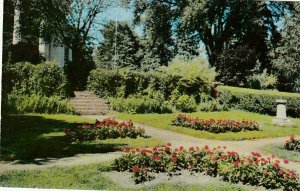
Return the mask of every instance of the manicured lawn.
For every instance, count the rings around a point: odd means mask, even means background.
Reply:
[[[276,144],[270,144],[265,146],[264,146],[263,150],[267,153],[269,154],[273,154],[278,157],[286,159],[293,161],[300,162],[300,152],[292,151],[291,151],[284,149],[283,143],[282,145]]]
[[[107,175],[106,172],[110,171],[110,163],[103,163],[103,164],[68,167],[57,167],[40,170],[34,170],[22,171],[18,170],[0,174],[0,186],[9,187],[40,188],[71,189],[79,189],[110,190],[158,190],[167,191],[171,190],[178,191],[191,190],[196,191],[212,191],[216,190],[225,191],[231,190],[236,191],[245,191],[249,189],[247,188],[223,182],[217,183],[208,183],[204,185],[199,184],[177,183],[164,183],[154,184],[150,186],[143,186],[131,187],[129,188],[121,184],[116,180]]]
[[[300,134],[300,119],[291,119],[291,121],[295,123],[297,127],[281,127],[272,125],[271,122],[273,117],[265,115],[258,114],[241,111],[231,111],[227,112],[199,112],[188,114],[186,114],[192,117],[197,117],[207,119],[213,118],[214,119],[219,119],[252,120],[258,122],[260,125],[260,131],[233,132],[223,133],[216,134],[204,131],[199,131],[182,127],[171,126],[171,121],[175,116],[177,114],[133,114],[117,113],[115,118],[124,119],[131,119],[135,122],[156,127],[161,129],[165,129],[188,135],[195,136],[195,137],[212,139],[221,140],[234,140],[255,139],[260,138],[275,137],[288,136],[293,134],[296,135]]]
[[[164,144],[163,141],[153,138],[142,138],[132,139],[128,138],[122,139],[110,139],[99,141],[85,142],[73,144],[69,143],[66,139],[63,132],[64,128],[71,127],[84,121],[94,124],[94,120],[84,118],[79,116],[65,115],[34,114],[27,114],[25,115],[13,115],[3,116],[1,124],[2,131],[1,150],[1,160],[19,160],[22,162],[30,162],[34,159],[39,158],[57,158],[68,157],[84,153],[102,153],[119,150],[125,146],[134,147],[158,146]]]

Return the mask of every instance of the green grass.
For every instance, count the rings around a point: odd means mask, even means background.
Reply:
[[[291,97],[295,97],[300,98],[300,94],[299,93],[281,92],[280,92],[276,90],[259,90],[247,88],[234,87],[228,86],[218,86],[218,90],[228,90],[235,93],[244,93],[258,95],[265,95],[278,96]]]
[[[94,120],[88,119],[78,116],[59,114],[61,115],[39,114],[28,114],[26,115],[13,115],[3,116],[1,126],[2,130],[1,151],[1,160],[18,160],[25,163],[33,163],[37,157],[42,159],[53,158],[60,158],[73,156],[77,154],[92,153],[102,153],[120,150],[125,146],[133,147],[144,146],[150,146],[148,147],[163,145],[163,141],[153,138],[143,138],[131,139],[127,138],[123,139],[110,139],[99,141],[85,142],[74,144],[69,143],[66,139],[63,132],[64,128],[72,127],[73,126],[84,121],[94,124]]]
[[[220,140],[235,140],[254,139],[272,137],[277,137],[288,136],[293,134],[296,135],[300,134],[300,119],[291,119],[291,121],[295,123],[297,127],[281,127],[272,125],[271,122],[273,117],[265,115],[241,111],[231,111],[229,112],[199,112],[188,114],[189,116],[194,117],[198,117],[208,119],[212,118],[215,119],[220,119],[251,120],[256,121],[261,124],[260,131],[231,132],[223,133],[216,134],[204,131],[199,131],[183,127],[177,127],[171,125],[171,121],[175,116],[177,114],[133,114],[117,113],[116,117],[120,119],[131,119],[135,122],[148,125],[159,128],[173,131],[184,134],[189,135],[196,137]]]
[[[37,188],[58,189],[73,189],[114,190],[160,190],[165,191],[172,190],[176,191],[193,190],[213,191],[216,190],[227,191],[231,190],[236,191],[247,191],[246,187],[223,182],[217,183],[208,183],[204,185],[197,184],[175,183],[164,183],[148,186],[138,186],[129,188],[125,185],[118,184],[118,180],[114,180],[104,173],[110,171],[110,162],[105,163],[81,166],[65,167],[55,167],[38,170],[30,170],[24,171],[18,170],[7,172],[0,174],[0,186],[9,187]]]
[[[285,149],[283,145],[284,143],[282,145],[276,144],[269,144],[264,146],[263,151],[270,154],[273,154],[278,157],[285,159],[287,159],[291,161],[300,162],[300,152],[294,151],[290,151]]]

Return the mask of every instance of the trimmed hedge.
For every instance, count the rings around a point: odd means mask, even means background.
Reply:
[[[293,117],[300,117],[300,94],[296,93],[291,93],[274,91],[258,90],[225,86],[220,86],[216,88],[220,94],[219,99],[221,103],[227,105],[228,107],[254,112],[272,115],[276,115],[276,108],[277,106],[275,100],[278,99],[283,99],[287,100],[287,115]]]
[[[27,113],[25,112],[34,113],[43,113],[56,114],[60,113],[71,114],[75,114],[75,112],[73,108],[69,103],[68,101],[60,98],[61,97],[56,96],[48,97],[36,95],[34,94],[29,96],[25,95],[21,95],[9,94],[3,101],[4,108],[4,112],[8,112]]]
[[[172,107],[171,107],[169,102],[165,101],[162,103],[159,101],[155,99],[151,98],[147,96],[137,98],[133,97],[129,98],[114,98],[110,100],[112,108],[117,111],[120,112],[126,112],[134,114],[139,113],[139,114],[150,113],[171,113],[172,111]]]
[[[155,72],[148,72],[148,73],[128,71],[122,72],[118,72],[107,70],[97,69],[92,71],[88,79],[87,85],[87,89],[92,92],[102,97],[122,97],[126,98],[130,96],[139,94],[142,95],[149,95],[149,91],[150,92],[156,91],[163,95],[164,100],[170,100],[173,91],[178,91],[182,95],[186,94],[187,95],[195,97],[197,103],[200,99],[200,93],[202,92],[209,93],[210,88],[210,84],[207,83],[198,76],[194,78],[190,78],[189,76],[185,76],[178,74],[170,74]]]

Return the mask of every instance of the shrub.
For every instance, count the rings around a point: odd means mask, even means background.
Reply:
[[[66,76],[64,75],[62,70],[56,62],[48,61],[45,62],[37,65],[36,64],[35,70],[32,76],[33,83],[33,87],[35,91],[36,94],[47,96],[54,96],[52,95],[62,96],[66,95],[66,89],[65,91],[66,85]]]
[[[54,114],[59,113],[74,114],[75,112],[73,108],[69,103],[67,100],[64,100],[57,96],[47,97],[34,94],[30,95],[31,96],[23,95],[10,94],[5,98],[4,103],[5,107],[6,105],[6,109],[8,109],[11,111],[21,113],[29,112],[32,113],[49,113]]]
[[[197,108],[197,105],[195,99],[191,96],[185,95],[180,96],[177,100],[176,99],[174,104],[176,108],[176,109],[183,112],[195,112]]]
[[[266,69],[260,74],[255,74],[247,78],[247,82],[249,87],[253,89],[274,89],[278,81],[276,76],[272,74],[267,74],[267,70]]]
[[[285,142],[284,148],[291,151],[295,151],[300,152],[300,140],[295,138],[294,136],[291,136],[290,139]]]
[[[98,70],[92,70],[88,78],[87,87],[88,90],[102,97],[112,97],[116,95],[117,93],[117,88],[120,87],[121,87],[122,81],[122,77],[120,74],[120,73],[114,71],[104,70],[96,69]]]
[[[172,109],[169,103],[165,101],[161,102],[156,99],[151,98],[148,96],[143,96],[141,97],[119,98],[112,98],[111,101],[111,105],[114,111],[115,110],[121,112],[126,112],[135,114],[136,113],[171,113]]]
[[[10,73],[8,77],[10,82],[11,87],[10,91],[6,92],[8,93],[12,91],[15,93],[22,94],[28,94],[32,93],[33,89],[33,81],[32,76],[34,72],[35,68],[35,66],[34,65],[27,62],[20,62],[13,65],[10,65],[9,69],[8,67],[6,71]]]
[[[226,105],[231,108],[240,109],[252,112],[262,113],[266,114],[275,115],[276,113],[276,106],[275,99],[283,99],[287,100],[287,115],[294,117],[300,117],[300,94],[294,93],[279,92],[275,91],[257,90],[242,88],[224,86],[220,86],[216,89],[221,93],[219,99],[221,103]]]
[[[186,127],[197,130],[202,130],[214,133],[224,133],[229,131],[233,132],[248,131],[255,131],[259,130],[259,126],[257,122],[242,120],[244,121],[226,120],[217,120],[211,119],[207,120],[196,118],[191,118],[187,116],[184,114],[178,114],[172,121],[172,125]]]
[[[133,125],[132,121],[124,122],[120,123],[114,120],[115,119],[106,118],[108,119],[104,119],[101,121],[97,121],[96,119],[96,123],[91,125],[84,122],[82,122],[84,123],[72,128],[67,128],[66,127],[65,132],[67,139],[73,142],[80,141],[81,141],[104,140],[110,138],[116,138],[120,137],[123,138],[128,137],[133,138],[137,138],[137,136],[144,137],[146,137],[145,132],[145,130],[139,127],[137,128]]]
[[[66,94],[66,78],[62,70],[57,63],[53,62],[46,62],[36,65],[31,64],[27,62],[20,62],[6,67],[4,72],[5,80],[11,87],[6,88],[6,94],[10,93],[19,94],[25,95],[36,94],[44,96],[52,96],[54,95],[64,97]]]
[[[206,145],[204,148],[195,147],[191,147],[187,150],[182,147],[176,148],[174,149],[170,148],[171,144],[167,144],[165,147],[148,149],[135,149],[125,148],[123,152],[127,153],[114,161],[112,168],[118,171],[126,171],[133,172],[133,177],[136,183],[140,183],[154,178],[154,173],[167,173],[170,175],[174,175],[178,174],[178,171],[186,169],[195,173],[204,173],[211,176],[220,176],[223,180],[236,183],[241,182],[247,184],[259,186],[261,185],[267,188],[282,188],[285,190],[300,190],[300,184],[299,175],[293,171],[280,166],[279,161],[272,158],[263,158],[260,154],[255,152],[251,153],[251,156],[244,156],[232,151],[225,151],[226,147],[219,146],[211,149]]]
[[[109,97],[124,97],[126,98],[137,94],[144,95],[148,95],[150,90],[159,92],[164,96],[164,100],[169,100],[172,92],[175,90],[179,91],[181,95],[187,94],[188,95],[192,95],[197,99],[195,100],[200,100],[199,92],[209,93],[209,85],[199,76],[190,76],[188,75],[184,76],[180,74],[171,74],[156,72],[131,72],[127,71],[123,72],[118,72],[100,69],[92,71],[88,79],[87,89],[92,92],[100,96]]]

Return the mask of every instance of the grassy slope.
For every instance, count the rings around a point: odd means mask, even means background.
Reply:
[[[234,133],[232,132],[216,134],[203,131],[199,131],[181,127],[172,126],[171,121],[176,114],[130,114],[118,113],[115,117],[122,119],[131,119],[135,122],[153,126],[158,128],[170,130],[188,135],[195,136],[195,137],[212,139],[221,140],[232,140],[255,139],[260,138],[273,137],[288,136],[292,134],[300,134],[300,119],[291,119],[296,125],[298,127],[282,127],[271,125],[272,117],[265,115],[258,114],[240,111],[231,111],[229,112],[199,112],[188,114],[189,116],[194,117],[198,117],[208,119],[212,118],[214,119],[218,119],[253,120],[259,122],[261,125],[260,131],[256,131],[240,132]]]
[[[85,142],[78,144],[71,144],[65,139],[63,130],[64,128],[73,126],[84,121],[92,123],[95,121],[89,119],[85,119],[79,116],[65,115],[34,114],[28,114],[26,115],[12,115],[3,117],[1,126],[2,130],[1,160],[13,160],[30,161],[36,158],[59,158],[73,156],[80,153],[101,153],[119,150],[126,145],[131,147],[144,146],[156,146],[164,144],[159,140],[154,138],[144,139],[146,138],[130,139],[129,138],[123,139],[110,139],[101,141]]]
[[[170,184],[171,183],[158,184],[150,186],[141,186],[134,188],[129,189],[119,184],[117,180],[113,180],[103,172],[107,172],[110,171],[109,162],[104,164],[98,164],[82,166],[67,167],[53,168],[49,168],[41,170],[21,171],[16,171],[8,172],[4,174],[0,175],[0,186],[11,187],[43,188],[68,189],[87,189],[102,190],[104,189],[111,190],[172,190],[177,191],[182,190],[201,190],[205,191],[224,190],[231,190],[235,191],[240,190],[248,190],[240,186],[222,182],[218,183],[208,183],[204,185],[196,184],[186,184],[182,183]]]

